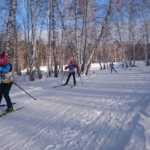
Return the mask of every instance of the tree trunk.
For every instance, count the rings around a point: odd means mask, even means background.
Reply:
[[[150,65],[148,54],[149,48],[148,47],[149,41],[149,37],[148,28],[146,24],[145,25],[145,34],[146,40],[145,38],[146,44],[144,48],[145,60],[145,65],[148,66]]]
[[[52,0],[52,34],[53,32],[52,36],[53,34],[52,39],[52,48],[53,52],[54,66],[54,77],[58,77],[58,67],[57,56],[56,41],[56,37],[55,28],[56,24],[55,19],[55,12],[56,4],[56,0]]]
[[[88,1],[86,0],[85,1],[84,13],[83,20],[83,24],[84,38],[84,44],[82,56],[82,61],[81,72],[84,72],[85,68],[86,60],[86,56],[87,42],[87,17],[88,5]]]
[[[66,27],[64,21],[64,15],[65,17],[64,12],[64,8],[62,11],[60,10],[58,0],[56,5],[57,7],[57,8],[60,18],[62,30],[61,35],[61,40],[60,44],[61,42],[60,46],[61,50],[61,55],[59,55],[60,64],[60,68],[61,72],[63,72],[64,58],[64,54],[65,56],[64,51],[64,46],[63,42],[65,42],[64,39],[65,41],[66,33]]]
[[[31,41],[30,36],[30,30],[31,16],[31,0],[27,0],[27,34],[28,48],[27,47],[28,51],[28,58],[27,56],[28,64],[29,67],[28,68],[29,77],[30,81],[34,81],[33,65],[33,59],[32,54],[33,56],[33,50]]]
[[[128,54],[130,55],[129,58],[129,62],[130,66],[135,66],[135,61],[136,57],[135,59],[136,54],[135,47],[135,37],[133,29],[134,29],[134,24],[133,20],[134,22],[133,17],[134,19],[133,14],[133,2],[131,1],[129,1],[128,7],[129,11],[128,9],[129,13],[129,44],[131,47],[131,49],[128,49],[132,52]]]
[[[18,44],[17,35],[16,20],[16,14],[17,4],[17,0],[10,0],[9,3],[9,13],[7,25],[7,52],[8,50],[11,54],[11,58],[12,56],[13,60],[11,60],[14,65],[14,69],[17,73],[18,74],[19,74],[20,76],[21,72],[18,61],[18,49],[17,42]]]
[[[52,14],[52,10],[51,12],[52,8],[52,0],[49,0],[48,3],[49,8],[47,9],[49,9],[48,22],[48,42],[47,57],[47,63],[48,75],[50,78],[51,74],[51,69],[52,71],[51,66],[51,44],[52,46],[51,41],[51,29],[52,25],[51,27]]]
[[[93,48],[89,58],[86,65],[85,66],[85,73],[87,76],[92,60],[94,55],[99,43],[100,43],[101,40],[105,29],[105,25],[107,24],[109,16],[111,15],[112,9],[112,0],[109,0],[109,3],[106,15],[104,19],[104,23],[102,25],[100,33],[97,40],[96,41],[96,42]]]

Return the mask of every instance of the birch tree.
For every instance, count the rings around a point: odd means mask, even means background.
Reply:
[[[30,0],[25,1],[27,2],[27,17],[28,39],[28,54],[29,70],[30,79],[32,82],[35,78],[35,74],[37,70],[38,77],[41,78],[41,74],[37,58],[36,41],[36,37],[37,37],[36,33],[37,21],[40,11],[40,9],[42,1],[40,0],[37,1],[37,0],[32,1]]]
[[[85,71],[84,71],[87,76],[92,60],[97,49],[98,45],[101,40],[105,30],[105,26],[107,23],[112,11],[112,0],[109,0],[108,8],[107,9],[106,16],[104,18],[103,24],[101,25],[101,29],[97,39],[95,43],[93,48],[92,49],[91,53],[85,66]]]
[[[19,75],[20,73],[20,69],[18,61],[18,48],[17,43],[18,45],[17,38],[17,29],[16,16],[17,4],[17,0],[10,0],[8,1],[9,7],[9,12],[7,24],[7,50],[11,53],[11,57],[13,57],[14,58],[13,63],[15,68],[14,68]]]
[[[144,46],[145,44],[144,49],[145,61],[145,65],[148,66],[150,65],[149,58],[148,54],[149,55],[148,51],[149,53],[149,46],[148,48],[149,40],[149,34],[148,21],[146,19],[147,12],[146,14],[144,10],[146,9],[146,4],[148,3],[144,0],[142,0],[141,10],[142,18],[141,19],[143,20],[144,28],[143,36],[144,40]]]

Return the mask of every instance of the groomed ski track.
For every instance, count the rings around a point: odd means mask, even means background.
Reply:
[[[111,74],[108,72],[93,72],[88,76],[77,80],[78,86],[74,88],[64,87],[52,88],[59,79],[49,79],[33,82],[24,83],[21,85],[35,96],[38,100],[35,102],[14,86],[11,92],[12,101],[17,103],[15,106],[24,106],[24,109],[1,118],[0,119],[0,150],[146,150],[150,149],[149,145],[150,139],[149,127],[147,126],[150,122],[146,122],[145,118],[149,119],[150,113],[149,109],[150,91],[150,72],[145,71],[140,68],[134,68],[131,70],[122,70],[118,73]]]

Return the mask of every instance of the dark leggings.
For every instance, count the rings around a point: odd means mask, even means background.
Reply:
[[[113,67],[111,67],[111,74],[113,71],[117,72],[117,70]]]
[[[12,104],[11,100],[9,96],[10,88],[11,90],[12,83],[8,83],[8,84],[1,83],[0,86],[0,104],[2,100],[2,97],[4,97],[6,101],[7,105],[8,108],[12,108]]]
[[[75,72],[72,72],[71,74],[70,72],[66,81],[65,85],[67,85],[70,79],[71,75],[73,76],[74,85],[76,85]]]

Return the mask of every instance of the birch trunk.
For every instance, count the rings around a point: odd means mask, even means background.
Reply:
[[[109,0],[109,4],[108,7],[107,12],[102,25],[101,30],[95,44],[93,48],[89,58],[85,66],[85,73],[87,76],[92,60],[94,55],[99,43],[101,40],[105,29],[105,25],[108,21],[109,16],[111,15],[112,9],[112,0]]]

